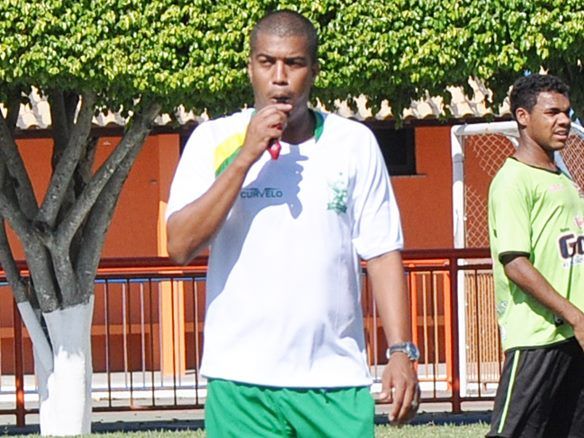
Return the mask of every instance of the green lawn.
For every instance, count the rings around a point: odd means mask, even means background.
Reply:
[[[488,429],[488,425],[483,423],[468,425],[427,425],[429,424],[410,426],[406,426],[399,428],[388,426],[376,426],[376,438],[384,438],[388,437],[403,438],[449,438],[453,437],[458,438],[475,438],[484,437]]]
[[[376,426],[376,438],[459,438],[472,438],[483,437],[487,431],[488,425],[481,423],[469,425],[431,425],[427,424],[421,425],[397,427],[387,426]],[[92,434],[91,437],[96,438],[202,438],[206,437],[204,431],[182,431],[178,432],[162,431],[146,431],[142,432],[129,432],[125,433],[121,432],[102,434]],[[21,438],[31,438],[36,437],[39,435],[26,435]]]

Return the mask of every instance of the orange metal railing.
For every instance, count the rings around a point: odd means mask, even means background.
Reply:
[[[95,306],[92,333],[94,412],[108,412],[142,410],[194,409],[203,407],[206,391],[206,381],[199,373],[202,346],[205,298],[206,258],[202,257],[187,266],[176,266],[167,259],[111,259],[102,261],[95,284]],[[449,402],[454,412],[460,412],[464,401],[493,400],[493,385],[498,380],[501,358],[492,302],[492,282],[489,278],[491,267],[488,250],[475,250],[443,250],[405,251],[403,255],[410,297],[414,339],[422,353],[417,370],[422,383],[422,402]],[[14,415],[18,426],[24,426],[27,414],[38,412],[38,402],[35,398],[31,341],[22,325],[16,306],[3,306],[0,311],[0,415]],[[370,364],[374,378],[379,381],[385,359],[385,339],[369,288],[365,264],[363,270],[364,293],[362,298],[365,333]],[[11,293],[0,270],[0,300],[8,304]]]

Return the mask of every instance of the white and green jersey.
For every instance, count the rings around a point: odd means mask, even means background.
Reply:
[[[374,135],[365,125],[330,114],[315,113],[317,121],[314,137],[297,146],[281,142],[282,149],[278,160],[273,160],[267,152],[250,168],[238,197],[223,225],[211,242],[208,279],[202,374],[209,377],[259,385],[282,387],[339,387],[364,386],[371,383],[365,350],[363,322],[360,299],[360,259],[368,259],[403,247],[399,215],[386,168]],[[248,110],[204,123],[196,129],[186,145],[173,181],[167,212],[167,216],[204,194],[242,145],[252,112]]]
[[[527,165],[509,157],[492,181],[489,193],[489,227],[491,251],[493,257],[496,298],[503,349],[543,346],[564,340],[573,336],[572,328],[566,323],[556,325],[553,313],[512,282],[505,274],[500,257],[517,253],[527,255],[531,263],[558,292],[580,308],[584,310],[584,195],[570,178],[560,172],[554,172]]]

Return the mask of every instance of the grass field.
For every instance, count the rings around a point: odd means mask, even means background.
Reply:
[[[483,423],[468,425],[427,425],[405,426],[401,428],[397,428],[389,426],[380,426],[376,427],[376,438],[387,438],[391,437],[400,438],[408,438],[412,437],[423,438],[479,438],[484,436],[488,430],[488,425]]]
[[[400,428],[389,426],[376,426],[376,438],[463,438],[474,438],[483,437],[487,431],[488,425],[481,423],[469,425],[426,425],[405,426]],[[182,431],[178,432],[164,431],[122,432],[99,434],[93,434],[89,437],[98,438],[205,438],[205,432],[200,430],[198,431]],[[31,438],[38,437],[38,435],[23,435],[22,438]]]

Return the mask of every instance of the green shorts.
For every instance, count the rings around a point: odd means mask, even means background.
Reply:
[[[208,391],[205,406],[205,422],[206,436],[211,438],[226,437],[359,437],[374,437],[374,402],[368,387],[321,389],[295,389],[258,386],[217,379],[211,379],[208,384]]]

